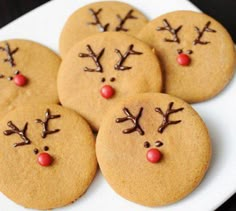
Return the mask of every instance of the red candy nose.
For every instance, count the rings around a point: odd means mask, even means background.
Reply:
[[[101,88],[100,93],[102,96],[103,97],[107,99],[111,98],[114,94],[115,92],[115,91],[112,86],[108,85],[105,85]]]
[[[38,156],[38,163],[42,166],[50,166],[51,165],[53,160],[51,155],[47,153],[40,153]]]
[[[19,74],[15,76],[14,79],[14,83],[18,86],[22,86],[26,85],[27,81],[27,79],[24,75],[20,74]]]
[[[177,60],[178,64],[184,66],[188,66],[190,64],[191,60],[189,56],[186,54],[182,53],[178,55]]]
[[[156,163],[159,162],[162,156],[161,152],[157,149],[151,149],[147,151],[146,157],[148,161],[152,163]]]

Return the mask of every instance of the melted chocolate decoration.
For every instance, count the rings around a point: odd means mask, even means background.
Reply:
[[[50,111],[48,108],[45,113],[45,120],[43,121],[40,119],[36,119],[35,121],[36,123],[40,123],[43,127],[42,134],[41,133],[42,138],[46,138],[46,136],[52,134],[56,133],[60,131],[60,129],[50,130],[48,128],[48,124],[49,120],[59,118],[62,116],[60,115],[51,115]]]
[[[0,46],[0,51],[2,51],[6,52],[7,56],[7,58],[3,59],[4,62],[9,63],[11,67],[17,66],[16,65],[15,60],[13,56],[14,54],[18,52],[19,48],[18,47],[13,50],[12,51],[8,42],[5,42],[5,47]],[[12,78],[14,77],[11,76],[7,77],[8,82],[9,81],[11,81],[14,79]],[[17,75],[21,72],[18,70],[17,69],[14,73],[14,75]],[[2,78],[5,76],[1,75],[0,78]]]
[[[192,50],[187,50],[186,53],[190,55],[194,53],[193,52]]]
[[[94,11],[91,7],[89,10],[93,17],[95,21],[94,22],[90,22],[87,24],[92,25],[97,25],[98,28],[100,32],[104,32],[107,31],[108,27],[109,27],[109,23],[108,23],[104,25],[102,24],[98,16],[99,14],[102,10],[102,8],[98,9],[98,11]]]
[[[115,49],[115,51],[118,55],[120,58],[120,60],[115,64],[114,68],[119,71],[119,70],[122,71],[131,69],[132,67],[127,66],[123,66],[123,64],[125,61],[129,56],[130,55],[139,55],[143,54],[142,52],[138,52],[133,50],[134,45],[133,44],[129,45],[129,46],[127,50],[124,54],[124,55],[119,51],[121,50]]]
[[[27,126],[28,128],[28,123],[26,122],[23,129],[21,131],[15,124],[14,125],[12,121],[9,121],[7,124],[8,127],[12,129],[10,130],[6,130],[2,133],[4,133],[4,135],[8,136],[14,134],[16,134],[20,136],[20,137],[23,141],[24,142],[16,143],[13,145],[15,147],[27,145],[31,143],[31,142],[27,136],[26,137]]]
[[[48,145],[47,147],[46,145],[44,148],[44,151],[48,151],[49,149]]]
[[[205,32],[209,32],[216,33],[216,30],[209,28],[209,27],[211,23],[209,20],[205,25],[201,31],[198,27],[195,26],[195,29],[198,34],[198,37],[194,40],[193,44],[195,45],[199,44],[204,45],[211,43],[208,41],[202,41],[201,39],[203,36]]]
[[[39,150],[36,148],[33,150],[34,154],[38,154]]]
[[[1,47],[0,45],[0,51],[2,51],[6,52],[7,56],[7,58],[2,61],[9,63],[11,67],[14,67],[16,65],[14,59],[13,55],[20,49],[18,48],[13,49],[15,50],[11,50],[10,46],[6,41],[5,46],[6,47]]]
[[[4,75],[2,74],[0,74],[0,78],[4,78]]]
[[[132,115],[128,109],[124,107],[123,110],[124,114],[125,112],[126,117],[121,118],[117,118],[116,121],[116,123],[120,123],[130,120],[133,124],[134,126],[130,128],[126,129],[125,128],[122,132],[125,134],[127,134],[137,131],[140,135],[144,135],[144,132],[139,123],[139,120],[142,114],[143,108],[144,107],[141,107],[137,116]]]
[[[149,148],[150,146],[150,144],[147,140],[146,142],[145,140],[144,145],[145,148]]]
[[[155,107],[155,111],[162,115],[163,116],[163,120],[161,125],[159,126],[158,131],[159,133],[163,133],[166,128],[170,125],[177,124],[181,122],[181,120],[173,121],[169,120],[169,116],[174,113],[176,113],[183,110],[184,109],[183,107],[176,109],[172,109],[174,102],[170,102],[172,103],[169,103],[168,108],[165,113],[163,112],[161,108],[157,107],[156,109]]]
[[[116,80],[115,77],[113,77],[109,80],[112,82],[114,82]]]
[[[177,53],[179,54],[183,53],[183,50],[181,49],[177,49]]]
[[[83,53],[79,53],[79,57],[84,58],[89,57],[90,59],[91,57],[94,62],[96,66],[96,68],[94,69],[86,67],[85,66],[84,71],[93,72],[101,72],[101,73],[103,72],[103,68],[100,62],[101,61],[99,61],[105,50],[105,48],[104,48],[100,51],[98,55],[95,54],[90,45],[86,45],[86,46],[88,53],[89,54]]]
[[[107,80],[103,77],[101,80],[101,82],[105,82]]]
[[[171,26],[167,20],[168,19],[164,19],[163,22],[163,27],[157,27],[157,29],[155,30],[160,31],[169,31],[170,33],[173,37],[173,39],[165,38],[164,39],[165,42],[173,42],[180,43],[180,40],[178,36],[178,33],[182,27],[182,25],[181,25],[175,29],[171,27]]]
[[[16,75],[17,75],[21,72],[18,70],[17,70],[13,73]]]
[[[177,49],[177,53],[180,54],[184,53],[183,49]],[[188,50],[185,52],[189,55],[190,55],[194,52],[192,50]]]
[[[155,146],[157,147],[161,147],[163,144],[163,142],[162,142],[158,140],[158,141],[155,142]]]
[[[117,17],[120,22],[119,24],[115,29],[115,31],[123,31],[127,32],[128,30],[128,29],[123,27],[127,20],[130,19],[137,19],[137,17],[136,17],[131,14],[135,11],[133,10],[129,10],[125,17],[123,19],[118,13]]]

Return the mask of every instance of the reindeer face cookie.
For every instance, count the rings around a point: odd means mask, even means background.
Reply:
[[[75,112],[56,105],[32,105],[19,108],[10,112],[1,119],[0,126],[0,191],[15,202],[27,208],[42,209],[50,209],[63,206],[71,203],[83,195],[90,184],[95,175],[97,166],[93,134],[87,123],[79,116]]]
[[[99,2],[90,4],[83,7],[74,12],[69,18],[66,23],[61,34],[60,41],[60,52],[63,58],[72,46],[79,41],[87,37],[97,33],[108,31],[124,32],[132,35],[136,35],[142,27],[147,24],[147,20],[145,16],[140,12],[131,6],[125,3],[119,2],[109,1],[107,2]]]
[[[58,91],[60,100],[63,105],[79,112],[92,126],[96,130],[98,129],[104,114],[110,107],[114,106],[119,98],[128,96],[136,93],[149,92],[160,92],[162,87],[162,78],[159,63],[156,57],[152,51],[147,45],[133,37],[127,35],[123,33],[106,32],[100,34],[94,35],[78,43],[72,48],[63,61],[59,71],[58,80]]]
[[[166,14],[155,19],[145,26],[138,36],[142,40],[156,49],[157,54],[160,59],[163,66],[163,70],[165,75],[165,92],[172,95],[179,97],[189,102],[198,102],[206,100],[216,95],[225,87],[232,77],[234,71],[235,61],[235,55],[234,44],[230,36],[221,24],[212,18],[204,14],[190,11],[178,11]]]
[[[35,103],[39,102],[52,103],[58,103],[58,97],[56,87],[56,82],[57,72],[60,64],[60,60],[58,56],[53,52],[47,48],[39,44],[30,41],[24,40],[9,40],[7,41],[0,42],[0,87],[1,91],[0,100],[0,116],[2,117],[7,112],[19,106],[20,105],[32,102]]]
[[[210,139],[206,127],[201,119],[191,106],[179,99],[165,94],[151,93],[134,96],[121,101],[112,108],[106,116],[100,128],[96,142],[96,152],[100,168],[105,178],[114,190],[123,197],[129,200],[145,206],[160,206],[175,202],[183,198],[195,189],[199,184],[205,174],[208,167],[211,155],[211,150]]]

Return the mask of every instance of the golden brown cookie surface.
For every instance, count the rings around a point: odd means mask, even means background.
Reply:
[[[109,108],[114,106],[119,98],[128,96],[136,93],[149,92],[157,92],[161,91],[162,85],[162,78],[159,63],[152,51],[147,45],[135,38],[122,33],[108,32],[94,35],[80,42],[74,46],[63,61],[58,74],[58,91],[60,100],[63,105],[77,111],[91,124],[94,129],[98,129],[104,115]]]
[[[107,115],[104,120],[99,131],[96,142],[96,151],[99,164],[102,172],[106,180],[116,192],[128,200],[147,206],[159,206],[168,204],[180,200],[194,190],[198,185],[202,179],[208,167],[211,155],[211,148],[210,139],[206,127],[201,119],[191,106],[181,100],[171,96],[157,93],[149,93],[135,96],[122,101],[112,108]]]
[[[106,2],[98,2],[87,5],[79,9],[72,14],[67,21],[65,25],[61,34],[60,41],[60,52],[62,57],[64,57],[71,47],[79,41],[93,34],[102,32],[107,31],[112,31],[125,32],[132,35],[136,35],[139,31],[147,22],[146,17],[140,12],[132,6],[122,2],[108,1]]]
[[[165,92],[181,98],[189,102],[197,102],[206,100],[215,96],[225,87],[233,76],[235,64],[235,53],[233,41],[228,33],[221,24],[212,18],[204,14],[190,11],[175,11],[177,12],[168,13],[153,20],[139,32],[138,37],[156,49],[157,54],[163,66],[163,70],[165,75]]]
[[[61,61],[57,55],[49,49],[37,43],[26,40],[9,40],[7,41],[0,42],[0,87],[1,91],[0,100],[0,116],[2,117],[7,112],[21,105],[28,103],[35,103],[39,102],[50,103],[58,103],[58,98],[56,86],[56,81],[58,69]]]
[[[0,191],[17,203],[25,207],[39,209],[49,209],[63,206],[71,203],[80,197],[87,189],[95,175],[97,166],[96,158],[95,154],[94,137],[88,124],[75,112],[57,105],[33,105],[19,108],[7,114],[0,122],[0,181]]]

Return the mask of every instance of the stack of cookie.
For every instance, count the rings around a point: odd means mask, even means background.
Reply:
[[[211,156],[211,141],[205,124],[195,110],[188,104],[207,100],[215,96],[223,90],[233,76],[235,64],[235,53],[233,41],[227,31],[214,19],[204,14],[190,11],[177,11],[163,15],[149,22],[143,14],[130,5],[119,2],[97,2],[80,8],[70,16],[64,27],[60,37],[60,50],[61,58],[44,46],[27,40],[9,40],[0,42],[0,78],[2,89],[0,108],[0,180],[0,191],[17,203],[25,207],[40,209],[49,209],[64,206],[74,201],[83,195],[95,176],[98,162],[104,178],[118,194],[129,200],[145,206],[160,206],[178,201],[193,191],[203,179],[209,165]],[[95,142],[94,133],[98,133]]]

